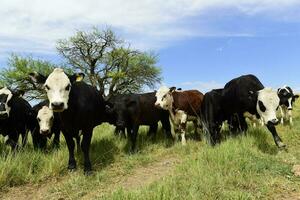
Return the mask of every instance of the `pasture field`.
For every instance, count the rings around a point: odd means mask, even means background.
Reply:
[[[82,155],[77,153],[78,170],[74,172],[67,172],[68,151],[62,136],[60,150],[49,149],[47,153],[34,151],[31,142],[24,149],[17,153],[11,153],[4,143],[3,136],[0,141],[0,199],[150,199],[248,199],[289,199],[293,200],[300,199],[300,177],[295,176],[292,169],[295,165],[300,165],[300,103],[296,102],[294,113],[294,127],[278,125],[277,129],[287,147],[285,150],[279,150],[275,145],[271,135],[265,127],[250,128],[246,134],[233,138],[229,137],[219,145],[213,148],[207,145],[205,141],[200,142],[192,139],[193,133],[188,133],[189,138],[186,146],[181,146],[180,142],[173,143],[166,140],[163,133],[158,133],[156,139],[151,139],[146,136],[147,128],[141,128],[138,140],[138,152],[130,155],[128,141],[113,135],[114,128],[107,123],[95,128],[91,148],[91,159],[94,171],[93,176],[83,176]]]

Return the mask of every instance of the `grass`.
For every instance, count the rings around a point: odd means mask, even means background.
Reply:
[[[147,128],[143,127],[140,131],[138,142],[139,151],[135,154],[129,154],[129,146],[126,140],[114,136],[112,127],[106,124],[101,125],[95,129],[91,149],[91,156],[94,172],[93,176],[87,177],[83,176],[82,155],[77,153],[78,171],[71,173],[66,170],[68,156],[68,152],[63,139],[60,150],[51,150],[47,153],[34,151],[30,142],[22,151],[12,154],[4,144],[4,138],[0,142],[0,195],[6,196],[15,193],[16,186],[21,194],[28,192],[28,188],[32,187],[33,192],[42,189],[42,197],[46,199],[56,199],[60,198],[69,199],[168,199],[277,199],[282,196],[288,200],[290,194],[300,194],[300,178],[294,176],[291,170],[294,164],[300,164],[300,107],[298,102],[294,111],[294,127],[278,125],[277,128],[279,134],[288,146],[286,150],[279,150],[275,145],[270,133],[263,127],[249,129],[246,135],[226,139],[222,144],[212,148],[203,141],[188,140],[187,146],[183,146],[178,142],[173,144],[166,140],[164,134],[159,132],[155,141],[146,137]],[[146,168],[161,160],[167,160],[174,157],[179,161],[174,167],[170,168],[170,172],[149,184],[130,188],[123,187],[122,182],[127,177],[134,177],[139,169]],[[152,174],[146,174],[141,179]]]

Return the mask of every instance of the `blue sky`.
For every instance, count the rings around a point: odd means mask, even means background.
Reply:
[[[26,0],[0,0],[0,15],[2,26],[0,32],[0,66],[5,66],[8,55],[13,52],[26,54],[56,62],[61,62],[55,50],[55,43],[58,39],[70,36],[78,29],[88,29],[93,26],[103,27],[108,26],[114,29],[120,37],[131,43],[133,47],[146,51],[155,51],[159,56],[159,64],[163,71],[163,83],[169,86],[173,85],[187,89],[194,88],[205,91],[222,86],[232,78],[245,74],[251,73],[257,75],[265,86],[270,86],[276,88],[285,84],[292,86],[296,90],[300,92],[300,2],[295,0],[222,0],[149,0],[145,1],[133,0],[126,1],[118,0],[105,1],[89,0],[83,1],[68,0],[62,1],[56,0],[48,1]]]

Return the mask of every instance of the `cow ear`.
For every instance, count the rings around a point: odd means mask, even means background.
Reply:
[[[281,88],[278,88],[277,90],[277,94],[279,94]]]
[[[172,92],[176,90],[176,87],[171,87],[169,91]]]
[[[178,91],[182,91],[182,88],[177,88]]]
[[[299,95],[294,95],[294,99],[295,99],[299,98]]]
[[[85,75],[84,73],[76,73],[70,76],[69,77],[71,83],[78,82],[82,81],[84,79]]]
[[[43,84],[46,82],[47,77],[37,72],[31,72],[30,74],[29,72],[29,77],[34,83]]]

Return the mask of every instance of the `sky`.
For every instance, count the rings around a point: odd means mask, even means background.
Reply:
[[[57,40],[71,36],[78,30],[88,30],[95,26],[100,28],[111,27],[119,37],[130,43],[132,47],[145,51],[155,51],[159,56],[158,66],[162,67],[163,84],[170,86],[176,86],[185,89],[196,89],[205,92],[215,88],[223,87],[226,82],[238,76],[251,73],[257,76],[265,86],[276,88],[284,85],[288,85],[300,92],[300,0],[294,0],[140,0],[112,0],[108,1],[100,0],[87,0],[83,1],[71,0],[0,0],[0,17],[1,21],[0,38],[0,68],[6,67],[7,59],[11,53],[17,53],[56,62],[63,62],[56,52],[55,45]]]

